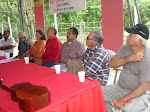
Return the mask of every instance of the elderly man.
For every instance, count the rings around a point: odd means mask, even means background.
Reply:
[[[75,60],[82,57],[83,53],[85,52],[85,48],[83,44],[77,40],[78,32],[78,31],[75,27],[71,27],[68,31],[67,36],[67,41],[62,45],[61,50],[60,65],[61,63],[61,71],[65,71],[67,70],[66,65],[69,60]]]
[[[146,107],[147,108],[150,101],[149,86],[150,88],[150,49],[146,44],[146,43],[149,38],[149,30],[146,25],[142,24],[138,24],[131,28],[125,28],[125,29],[129,34],[127,37],[126,44],[122,46],[116,55],[111,58],[110,63],[110,67],[114,67],[115,68],[121,66],[123,66],[123,70],[121,71],[119,79],[118,84],[107,86],[102,88],[103,93],[108,112],[111,112],[113,106],[113,109],[118,109],[118,110],[122,109],[122,111],[127,112],[145,112]]]
[[[5,37],[1,39],[1,43],[0,50],[2,50],[6,53],[10,53],[10,57],[13,57],[13,54],[14,48],[16,44],[15,39],[12,37],[10,37],[10,30],[4,30],[3,37]]]
[[[27,38],[25,32],[19,32],[18,35],[19,40],[18,51],[19,49],[18,56],[16,57],[21,58],[23,58],[23,54],[24,56],[25,54],[31,47],[33,43],[30,39]]]
[[[83,67],[82,72],[83,70],[86,74],[86,77],[93,78],[91,79],[98,80],[100,82],[101,86],[103,86],[107,84],[109,73],[110,72],[109,67],[109,55],[107,51],[103,46],[102,44],[103,42],[103,37],[101,33],[102,32],[96,31],[91,31],[89,35],[87,36],[86,40],[86,44],[88,47],[87,49],[81,58],[82,59],[77,59],[78,62],[83,65]],[[68,70],[70,66],[71,66],[71,64],[68,64],[69,67],[68,66]]]
[[[39,59],[36,61],[34,62],[36,63],[47,67],[51,67],[58,63],[60,57],[60,53],[62,44],[60,40],[56,37],[57,31],[54,27],[49,27],[47,31],[47,37],[49,37],[49,38],[46,43],[46,48],[44,54],[43,54],[41,59]]]

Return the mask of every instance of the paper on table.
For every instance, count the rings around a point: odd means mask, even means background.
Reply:
[[[0,60],[0,64],[3,63],[11,62],[12,61],[19,60],[19,58],[18,58],[10,57],[12,58]]]

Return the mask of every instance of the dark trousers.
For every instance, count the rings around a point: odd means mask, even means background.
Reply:
[[[48,62],[43,64],[42,65],[42,66],[49,67],[51,67],[55,65],[55,62]]]
[[[13,57],[13,53],[10,53],[10,57]]]

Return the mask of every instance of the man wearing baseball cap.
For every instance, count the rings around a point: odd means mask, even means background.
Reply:
[[[102,88],[103,93],[105,101],[105,102],[108,112],[111,112],[113,108],[114,109],[122,110],[124,112],[144,112],[148,107],[149,102],[150,104],[150,88],[150,49],[146,44],[149,38],[149,30],[147,26],[143,24],[136,24],[134,27],[130,28],[125,27],[125,29],[129,34],[127,37],[126,44],[121,47],[115,56],[113,56],[110,60],[110,67],[114,68],[118,67],[123,66],[123,69],[120,74],[119,80],[117,84],[113,85],[106,86]]]
[[[24,54],[31,48],[31,46],[33,43],[31,40],[26,37],[26,33],[24,32],[19,32],[18,35],[19,40],[18,49],[19,50],[18,55],[17,57],[20,58],[24,58],[22,57],[23,55]]]

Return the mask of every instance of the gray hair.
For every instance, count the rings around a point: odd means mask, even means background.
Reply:
[[[147,41],[149,41],[145,39],[141,36],[137,34],[136,33],[136,38],[137,40],[141,39],[142,41],[142,43],[145,47],[147,45]]]
[[[57,33],[57,31],[55,27],[54,26],[53,28],[52,26],[51,31],[54,32],[55,37]]]
[[[99,31],[94,31],[96,30],[89,32],[91,33],[95,33],[93,40],[97,41],[100,46],[103,42],[103,36],[101,32]]]

